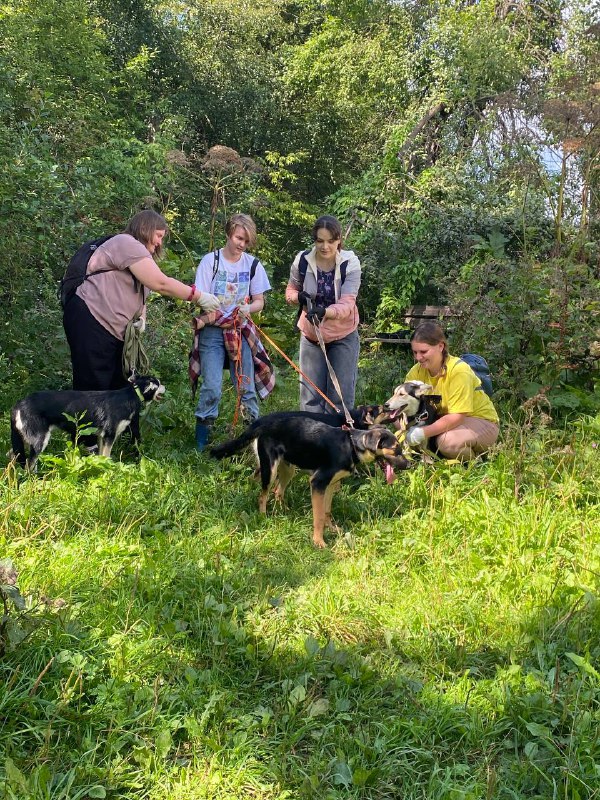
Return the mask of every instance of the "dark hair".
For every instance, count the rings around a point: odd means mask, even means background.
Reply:
[[[168,224],[163,216],[151,209],[146,209],[135,214],[129,221],[124,232],[132,236],[146,246],[149,244],[155,232],[160,230],[164,230],[168,233]],[[162,243],[153,254],[154,258],[158,258],[162,252]]]
[[[334,216],[328,215],[323,215],[317,219],[312,228],[312,237],[313,241],[316,241],[319,229],[326,229],[331,234],[333,241],[339,241],[341,247],[342,231],[341,224]]]
[[[411,337],[411,342],[423,343],[431,345],[435,345],[443,343],[443,361],[445,361],[448,355],[448,344],[446,336],[441,326],[436,321],[426,321],[419,324],[414,331]]]
[[[255,245],[257,236],[256,225],[251,217],[246,214],[239,213],[231,216],[227,221],[225,227],[225,231],[228,238],[234,233],[236,227],[241,227],[246,233],[248,240],[248,247],[252,249]]]

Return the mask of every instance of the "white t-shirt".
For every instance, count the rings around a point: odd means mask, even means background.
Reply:
[[[217,273],[213,279],[215,257],[213,252],[207,253],[199,263],[196,274],[195,285],[201,291],[216,295],[220,302],[222,311],[226,314],[230,312],[237,306],[246,302],[248,297],[261,294],[271,289],[267,275],[262,263],[258,262],[253,279],[250,281],[251,266],[255,257],[245,252],[237,262],[231,262],[224,258],[222,248],[219,252],[219,261]]]

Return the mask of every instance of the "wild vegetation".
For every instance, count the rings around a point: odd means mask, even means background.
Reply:
[[[0,382],[0,439],[8,450],[8,409],[29,390],[68,386],[71,375],[55,289],[69,257],[84,239],[120,229],[135,210],[150,206],[166,214],[172,229],[164,270],[190,283],[199,255],[219,242],[224,219],[232,210],[250,212],[260,226],[257,253],[270,270],[274,291],[258,324],[294,358],[297,346],[292,313],[281,298],[288,270],[317,213],[337,213],[365,269],[359,304],[365,332],[401,329],[403,309],[415,302],[447,303],[461,313],[448,322],[454,350],[482,352],[491,363],[503,426],[502,442],[486,464],[417,466],[390,487],[378,471],[348,480],[333,504],[340,530],[324,554],[310,548],[307,479],[295,479],[287,507],[259,517],[249,458],[221,465],[192,451],[192,405],[185,377],[191,327],[183,303],[152,297],[145,345],[168,393],[145,417],[143,455],[137,464],[124,439],[112,460],[85,457],[56,435],[34,479],[7,465],[0,481],[0,652],[0,783],[3,797],[61,800],[89,798],[342,798],[599,798],[600,651],[598,505],[600,309],[599,224],[600,19],[593,3],[575,0],[414,3],[388,0],[196,0],[185,4],[139,0],[9,0],[0,6]],[[357,400],[383,401],[409,365],[409,353],[363,346]],[[265,411],[296,406],[296,376],[275,356],[280,381]],[[228,393],[216,436],[228,435],[234,400]]]

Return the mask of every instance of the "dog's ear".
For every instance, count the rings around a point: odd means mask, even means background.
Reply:
[[[366,425],[371,425],[375,424],[375,419],[373,415],[374,406],[364,406],[364,413],[363,420]]]
[[[414,392],[415,397],[419,398],[431,391],[433,388],[433,386],[423,382],[414,382],[419,385],[417,385]]]
[[[374,452],[387,448],[394,447],[397,441],[394,435],[386,428],[382,426],[375,426],[365,432],[364,444],[367,449]]]

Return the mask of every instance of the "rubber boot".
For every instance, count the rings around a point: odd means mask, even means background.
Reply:
[[[196,423],[195,434],[196,448],[198,452],[202,452],[206,447],[209,440],[210,428],[211,426],[205,422],[197,418]]]

